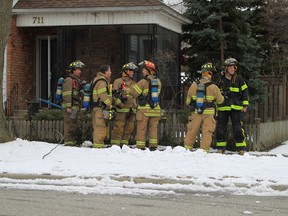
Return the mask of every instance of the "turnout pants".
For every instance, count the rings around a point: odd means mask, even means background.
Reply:
[[[76,146],[77,143],[76,143],[78,127],[77,117],[77,115],[75,119],[72,119],[70,118],[71,114],[66,112],[67,111],[63,111],[63,113],[64,121],[63,119],[64,125],[64,145],[69,146]]]
[[[134,139],[133,135],[135,119],[135,114],[132,112],[122,112],[117,113],[114,123],[113,133],[111,141],[112,146],[113,145],[128,145],[130,140]]]
[[[216,147],[219,149],[225,149],[227,144],[228,135],[227,126],[230,117],[231,120],[235,142],[235,143],[237,150],[243,150],[246,146],[246,138],[244,130],[243,125],[244,114],[239,110],[233,110],[229,111],[218,111],[218,116],[216,130]]]
[[[202,126],[202,137],[200,143],[200,148],[206,151],[208,151],[210,148],[212,140],[213,133],[215,130],[216,122],[214,118],[214,115],[206,114],[201,114],[191,113],[191,114],[188,119],[187,129],[187,133],[184,140],[184,147],[188,149],[192,149],[194,144],[196,140],[196,138],[199,132],[200,127]]]
[[[149,141],[148,146],[151,147],[157,147],[158,143],[158,125],[160,118],[160,116],[146,116],[143,114],[145,113],[140,110],[138,110],[136,114],[137,125],[136,140],[136,147],[141,149],[145,148],[146,144],[146,137],[148,136]]]
[[[93,134],[93,147],[96,148],[104,148],[104,141],[107,135],[107,130],[108,128],[106,122],[103,117],[103,109],[100,107],[94,107],[92,111],[92,116]]]

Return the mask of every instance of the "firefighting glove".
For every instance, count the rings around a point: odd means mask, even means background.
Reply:
[[[116,109],[114,108],[110,108],[112,109],[104,110],[103,111],[103,118],[108,121],[113,121],[115,119],[117,112],[116,114]]]
[[[113,121],[115,119],[117,112],[116,113],[116,108],[112,108],[109,110],[108,121]]]

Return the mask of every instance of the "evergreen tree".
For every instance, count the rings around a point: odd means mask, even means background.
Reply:
[[[262,55],[264,60],[262,65],[262,69],[263,73],[268,74],[272,74],[276,75],[286,73],[288,73],[288,27],[288,21],[287,17],[288,13],[288,0],[267,0],[265,1],[261,0],[261,6],[257,7],[254,13],[253,21],[258,24],[253,30],[258,39],[259,43],[262,48]]]
[[[212,62],[219,70],[225,58],[231,57],[236,58],[239,63],[238,71],[244,78],[247,82],[249,89],[251,102],[258,101],[264,97],[264,93],[263,89],[264,85],[260,78],[260,74],[262,61],[260,53],[260,47],[252,33],[251,20],[257,1],[249,0],[239,0],[235,1],[231,0],[184,0],[187,9],[185,16],[191,20],[192,24],[184,26],[183,41],[189,44],[188,48],[183,50],[184,54],[190,57],[189,60],[190,71],[192,74],[199,69],[202,64],[208,61]]]

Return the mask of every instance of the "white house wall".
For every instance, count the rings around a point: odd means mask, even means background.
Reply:
[[[182,24],[171,16],[166,15],[160,11],[154,11],[150,12],[144,11],[127,11],[125,12],[108,12],[72,13],[44,13],[22,14],[17,14],[17,27],[33,27],[56,26],[72,26],[95,25],[112,25],[135,24],[157,24],[160,26],[178,33],[182,33]]]

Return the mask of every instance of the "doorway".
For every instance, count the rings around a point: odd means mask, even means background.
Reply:
[[[36,97],[47,100],[54,102],[54,97],[56,89],[57,83],[57,73],[56,75],[57,69],[57,40],[56,36],[46,36],[44,37],[39,37],[37,40],[37,58],[36,56],[37,70],[36,76],[37,80],[37,88]],[[40,106],[43,107],[49,107],[51,106],[42,102]]]

